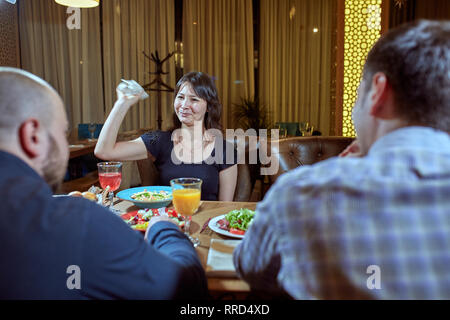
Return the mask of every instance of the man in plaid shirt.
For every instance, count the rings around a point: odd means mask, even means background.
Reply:
[[[234,261],[238,274],[250,284],[253,289],[273,293],[287,293],[291,298],[299,299],[450,299],[450,22],[438,22],[422,20],[390,31],[377,42],[368,55],[353,114],[353,119],[358,138],[357,143],[344,152],[345,157],[336,157],[312,166],[303,166],[281,176],[257,208],[255,218],[244,239],[234,252]],[[361,154],[354,158],[355,149]]]

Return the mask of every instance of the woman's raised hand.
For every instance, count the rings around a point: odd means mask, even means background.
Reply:
[[[125,104],[123,105],[131,106],[137,103],[141,98],[141,97],[145,91],[143,91],[137,94],[124,93],[120,88],[119,86],[116,90],[117,94],[117,99],[116,103]]]

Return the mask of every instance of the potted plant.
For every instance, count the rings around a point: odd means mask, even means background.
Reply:
[[[234,104],[233,115],[237,121],[239,127],[245,130],[250,129],[254,129],[258,132],[259,129],[270,129],[270,115],[268,110],[265,105],[260,103],[258,98],[251,97],[253,98],[241,98],[241,103],[237,104]]]
[[[267,136],[270,137],[272,125],[271,126],[270,113],[265,104],[260,103],[259,99],[253,97],[251,98],[241,98],[241,103],[237,104],[233,104],[233,114],[240,129],[246,130],[250,129],[254,129],[259,137],[259,129],[267,129]],[[256,180],[262,180],[260,173],[260,165],[261,167],[259,156],[258,158],[258,163],[249,166],[251,171],[252,183],[255,183]]]

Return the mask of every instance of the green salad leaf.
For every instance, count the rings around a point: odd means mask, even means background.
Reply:
[[[147,191],[145,188],[144,191],[139,192],[132,195],[131,196],[132,199],[140,201],[154,201],[167,200],[171,198],[172,197],[171,193],[167,192],[163,190],[157,191]]]
[[[225,219],[229,222],[229,226],[232,228],[236,228],[242,230],[247,231],[248,228],[253,220],[254,215],[255,211],[245,208],[241,208],[243,209],[233,210],[226,214]]]

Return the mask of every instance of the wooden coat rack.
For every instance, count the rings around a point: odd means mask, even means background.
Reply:
[[[169,59],[173,56],[175,52],[168,54],[162,61],[159,57],[158,51],[156,51],[149,56],[143,51],[144,56],[156,64],[156,72],[149,72],[150,75],[156,75],[156,77],[153,81],[149,83],[144,85],[143,87],[145,91],[157,91],[157,112],[158,116],[157,120],[158,126],[158,130],[161,130],[162,127],[161,92],[174,92],[174,89],[162,81],[162,76],[170,73],[162,71],[162,65]],[[151,87],[156,84],[156,87],[154,88]]]

